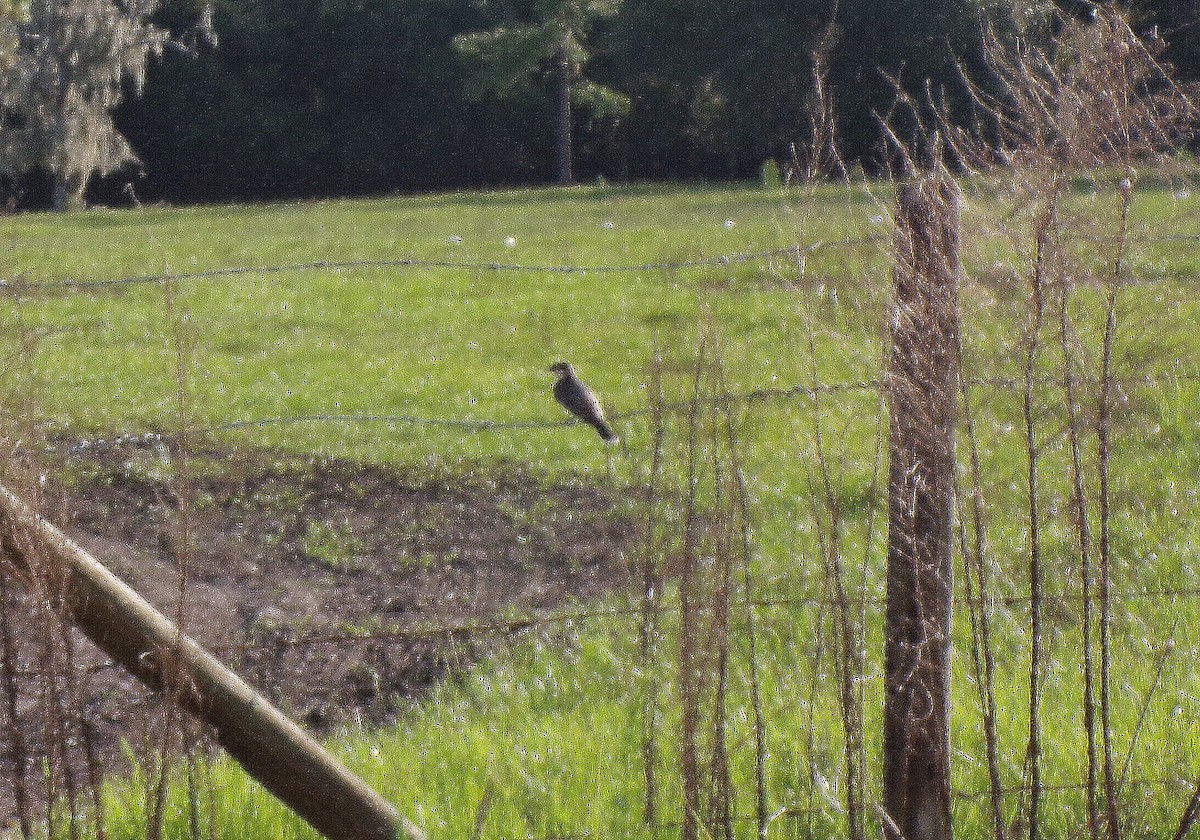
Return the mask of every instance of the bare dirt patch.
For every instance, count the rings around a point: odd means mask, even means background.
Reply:
[[[53,448],[44,504],[47,516],[169,616],[176,612],[181,573],[187,576],[183,609],[186,630],[297,719],[321,733],[346,721],[387,724],[432,682],[484,655],[530,617],[542,616],[621,587],[627,580],[626,550],[635,528],[617,493],[583,481],[550,480],[520,466],[396,469],[332,459],[299,458],[275,452],[194,448],[186,469],[160,440],[130,442],[62,441]],[[75,671],[89,674],[81,703],[102,755],[119,756],[121,739],[137,744],[156,701],[81,639]],[[27,595],[9,594],[22,669],[33,675],[43,655],[38,620]],[[29,678],[21,705],[23,727],[35,748],[44,738],[37,677]]]

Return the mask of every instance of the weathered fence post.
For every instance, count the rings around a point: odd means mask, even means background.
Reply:
[[[320,832],[333,840],[395,840],[401,836],[415,840],[424,835],[300,728],[191,639],[178,633],[176,626],[107,569],[8,490],[0,486],[0,553],[16,570],[25,572],[41,563],[61,585],[63,610],[73,623],[110,656],[156,692],[169,692],[181,705],[213,729],[221,746],[264,786]]]
[[[947,840],[951,837],[949,763],[950,623],[951,619],[954,438],[958,368],[956,345],[958,340],[957,280],[961,272],[959,257],[959,193],[953,181],[941,172],[923,175],[900,189],[897,212],[891,358],[886,382],[890,406],[888,511],[887,597],[885,639],[884,778],[885,837],[889,840]]]

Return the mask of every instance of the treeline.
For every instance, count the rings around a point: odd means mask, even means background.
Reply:
[[[145,174],[125,172],[92,186],[94,198],[117,197],[130,181],[141,200],[200,201],[365,194],[551,182],[555,179],[557,83],[551,60],[522,72],[519,50],[483,65],[460,36],[482,32],[513,32],[567,6],[587,18],[595,0],[220,0],[214,9],[218,46],[201,46],[198,57],[170,52],[152,68],[142,97],[126,99],[116,123],[141,159]],[[916,87],[929,78],[953,100],[961,94],[955,62],[978,68],[984,24],[1011,17],[1011,11],[986,0],[759,0],[608,0],[606,12],[589,17],[572,89],[572,155],[576,180],[727,179],[754,177],[765,159],[791,160],[793,144],[807,150],[822,100],[829,104],[844,159],[871,167],[878,149],[878,114],[886,113],[895,96],[885,72]],[[1154,0],[1136,5],[1137,29],[1171,44],[1163,56],[1186,78],[1200,76],[1200,0]],[[197,14],[196,0],[178,0],[164,11],[162,24],[184,26]],[[1064,0],[1058,12],[1087,16],[1089,4]]]

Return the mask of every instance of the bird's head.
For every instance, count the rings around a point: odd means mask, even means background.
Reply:
[[[549,367],[549,372],[553,373],[559,376],[566,376],[572,374],[572,368],[570,364],[564,361],[560,361],[553,364]]]

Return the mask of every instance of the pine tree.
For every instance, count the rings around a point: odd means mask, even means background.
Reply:
[[[461,52],[477,61],[478,72],[470,93],[476,97],[503,96],[514,88],[527,82],[544,69],[552,69],[557,102],[557,119],[555,130],[558,164],[557,181],[564,185],[572,183],[572,103],[585,104],[594,116],[613,116],[628,109],[628,99],[621,94],[585,78],[582,71],[590,55],[585,43],[590,29],[596,21],[616,15],[622,0],[536,0],[529,6],[528,15],[517,17],[506,4],[507,14],[494,29],[457,36],[456,45]]]
[[[14,175],[40,169],[53,175],[55,210],[82,206],[87,185],[92,175],[107,175],[123,165],[138,162],[135,153],[113,124],[111,113],[124,97],[126,80],[139,95],[145,82],[148,61],[173,43],[168,32],[150,22],[162,0],[31,0],[23,20],[8,26],[15,48],[11,65],[0,86],[3,113],[0,117],[0,168]]]

